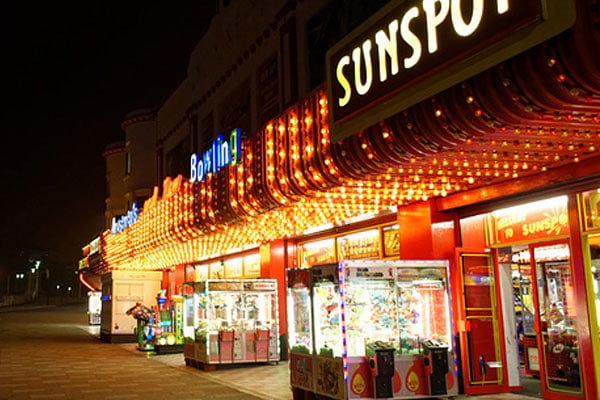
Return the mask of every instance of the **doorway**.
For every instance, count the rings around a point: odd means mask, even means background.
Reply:
[[[502,357],[498,321],[497,298],[493,260],[489,253],[471,253],[460,251],[459,256],[460,264],[459,285],[463,288],[458,311],[458,335],[457,340],[460,349],[462,365],[460,369],[461,373],[460,379],[466,394],[485,394],[496,393],[505,379],[503,372],[501,358]]]
[[[533,283],[535,280],[531,266],[531,260],[529,248],[526,244],[522,246],[512,246],[503,248],[498,251],[501,261],[500,265],[509,264],[512,286],[514,318],[518,356],[518,367],[520,383],[523,388],[522,393],[528,395],[541,398],[540,365],[540,358],[537,345],[537,335],[534,327],[537,308],[535,304]]]
[[[510,264],[516,338],[518,345],[518,367],[523,394],[542,398],[542,393],[580,394],[582,390],[580,375],[578,341],[575,323],[575,297],[571,272],[571,259],[568,241],[542,243],[504,247],[497,250],[499,266]]]
[[[587,279],[587,294],[590,313],[590,329],[593,353],[593,357],[594,365],[600,366],[600,278],[600,234],[588,235],[586,239],[587,247],[587,260],[589,264],[586,269]],[[595,369],[596,382],[600,382],[600,367]]]

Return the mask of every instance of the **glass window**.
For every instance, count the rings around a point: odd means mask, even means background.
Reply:
[[[535,337],[534,322],[535,317],[534,313],[535,309],[534,305],[532,284],[533,280],[530,262],[530,255],[528,247],[522,246],[518,246],[513,248],[509,247],[507,248],[511,253],[513,280],[513,286],[516,316],[517,318],[517,333],[520,335]]]
[[[340,339],[342,337],[341,312],[340,306],[341,302],[339,289],[339,285],[334,282],[327,281],[315,283],[313,297],[314,303],[315,343],[316,353],[322,356],[334,356],[338,357],[342,356],[342,343]]]
[[[300,260],[300,268],[308,268],[314,265],[333,263],[336,262],[335,251],[335,242],[333,238],[304,243],[299,246]]]
[[[590,276],[593,292],[589,295],[593,296],[597,328],[599,333],[597,339],[600,340],[600,235],[589,236],[589,242],[591,261],[591,265],[589,273],[589,278]]]
[[[379,257],[380,251],[380,238],[378,228],[365,231],[359,232],[340,237],[337,240],[339,260],[351,260],[375,258]]]
[[[397,310],[393,279],[362,279],[358,278],[347,282],[344,293],[346,301],[345,307],[347,315],[346,322],[348,339],[348,356],[371,356],[375,354],[374,349],[380,347],[399,349],[397,341],[400,337],[396,314]]]
[[[588,191],[581,194],[582,205],[583,207],[584,221],[585,229],[588,230],[596,229],[600,228],[600,189]]]
[[[575,323],[576,318],[575,297],[571,271],[569,246],[564,244],[534,247],[533,253],[536,271],[538,291],[538,303],[540,318],[546,381],[549,388],[558,391],[581,391],[578,339]]]
[[[400,255],[400,251],[399,244],[400,244],[399,237],[399,225],[395,224],[395,225],[384,227],[382,228],[383,236],[383,243],[384,257],[396,257]]]
[[[313,350],[312,335],[312,304],[310,292],[310,271],[306,269],[293,269],[287,271],[287,310],[288,344],[291,352],[297,352],[307,354],[311,354]]]
[[[125,173],[126,175],[130,175],[132,171],[131,153],[127,151],[126,158]]]
[[[404,354],[421,353],[421,341],[432,340],[447,347],[451,346],[451,331],[450,327],[448,289],[446,282],[446,269],[437,267],[425,268],[414,267],[416,268],[398,268],[396,272],[396,285],[398,309],[398,322],[400,330],[400,352]]]

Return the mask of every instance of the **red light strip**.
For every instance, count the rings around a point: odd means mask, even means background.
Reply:
[[[79,273],[79,281],[86,287],[90,290],[93,291],[99,291],[87,282],[85,280],[82,273]]]

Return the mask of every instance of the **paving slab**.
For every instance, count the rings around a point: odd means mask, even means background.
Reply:
[[[99,339],[99,326],[90,326],[87,322],[84,303],[60,306],[36,307],[21,307],[15,310],[4,309],[0,314],[0,400],[58,399],[95,400],[105,399],[126,400],[202,399],[223,400],[293,400],[289,384],[289,371],[287,362],[221,366],[213,371],[205,371],[186,365],[182,353],[156,355],[156,353],[139,351],[134,343],[107,344]],[[461,395],[457,399],[498,400],[530,400],[534,398],[517,394],[498,394],[494,395],[469,396]]]

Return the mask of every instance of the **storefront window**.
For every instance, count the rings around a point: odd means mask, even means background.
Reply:
[[[600,229],[600,189],[588,191],[581,194],[582,206],[583,206],[584,222],[585,229],[588,230]]]
[[[584,231],[590,232],[583,237],[584,249],[586,296],[589,313],[590,333],[590,337],[592,348],[592,360],[594,365],[600,365],[600,354],[598,351],[600,348],[600,234],[597,233],[600,228],[600,189],[584,192],[579,195],[579,208]],[[600,369],[596,368],[595,373],[595,380],[600,382]]]

